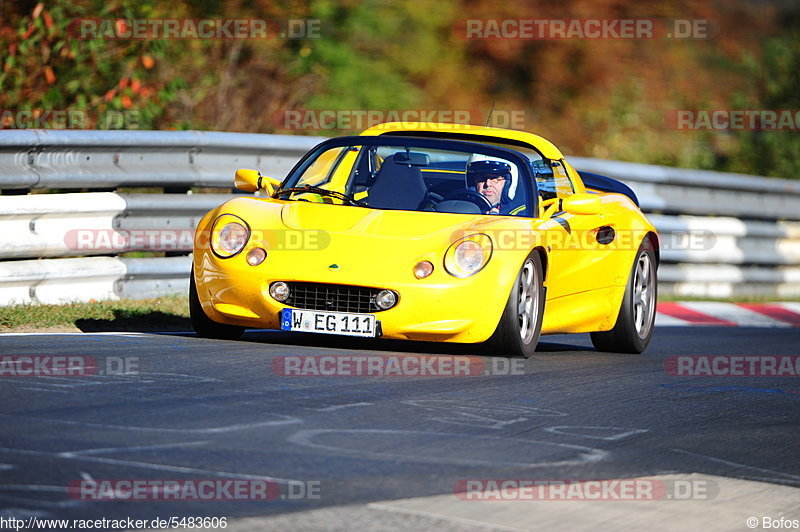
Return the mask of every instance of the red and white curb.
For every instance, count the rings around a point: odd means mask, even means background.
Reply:
[[[697,326],[701,325],[722,326],[760,327],[800,327],[800,302],[752,303],[739,303],[707,302],[699,301],[697,302],[661,302],[657,304],[656,326]]]

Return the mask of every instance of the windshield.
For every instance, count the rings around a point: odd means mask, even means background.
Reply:
[[[378,209],[439,212],[470,214],[490,214],[531,217],[535,206],[531,201],[532,189],[528,172],[522,172],[517,163],[523,158],[512,156],[504,156],[495,149],[475,144],[463,144],[456,149],[429,146],[430,142],[421,141],[390,145],[374,142],[367,144],[357,144],[361,139],[355,138],[353,144],[320,147],[292,173],[274,197],[283,199],[355,206]]]
[[[482,144],[490,145],[513,150],[527,158],[537,183],[538,192],[542,200],[546,200],[564,196],[573,192],[573,187],[566,173],[559,175],[552,168],[558,164],[543,157],[541,153],[525,143],[495,137],[479,136]],[[431,132],[404,131],[386,133],[387,136],[399,135],[408,136],[417,136],[427,138],[447,138],[455,140],[475,140],[476,136],[457,133],[436,132],[435,135]]]

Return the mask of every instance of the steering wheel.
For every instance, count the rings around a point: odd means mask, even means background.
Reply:
[[[460,200],[472,202],[479,207],[481,213],[485,213],[492,209],[492,205],[489,200],[479,193],[468,189],[460,189],[444,197],[443,201],[454,200]]]

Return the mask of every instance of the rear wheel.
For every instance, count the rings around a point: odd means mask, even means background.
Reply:
[[[502,316],[495,332],[487,343],[491,353],[500,356],[523,357],[527,358],[534,354],[541,333],[545,296],[545,290],[543,286],[543,269],[540,254],[534,250],[526,259],[518,274],[510,294]]]
[[[612,330],[605,332],[591,332],[592,343],[598,351],[640,354],[645,350],[651,339],[654,327],[657,292],[656,266],[655,255],[652,245],[649,240],[645,239],[639,249],[632,269],[615,326]]]
[[[189,298],[189,306],[191,322],[194,329],[198,336],[206,338],[233,340],[239,339],[245,331],[244,327],[228,325],[215,322],[208,317],[203,310],[198,297],[193,269],[190,277]]]

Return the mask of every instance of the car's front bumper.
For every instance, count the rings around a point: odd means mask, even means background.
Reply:
[[[247,264],[243,253],[228,259],[220,259],[208,251],[195,251],[194,270],[198,296],[205,312],[214,321],[253,328],[280,329],[280,311],[290,306],[271,298],[269,288],[274,281],[297,281],[370,287],[393,290],[400,295],[397,304],[391,309],[374,313],[380,323],[383,338],[473,343],[487,340],[495,330],[507,301],[518,267],[503,267],[500,260],[492,260],[479,274],[466,278],[455,278],[445,272],[440,260],[431,276],[421,280],[414,277],[412,271],[413,261],[403,265],[375,262],[367,264],[361,259],[339,260],[337,272],[328,267],[335,263],[328,254],[276,253],[256,268]]]

